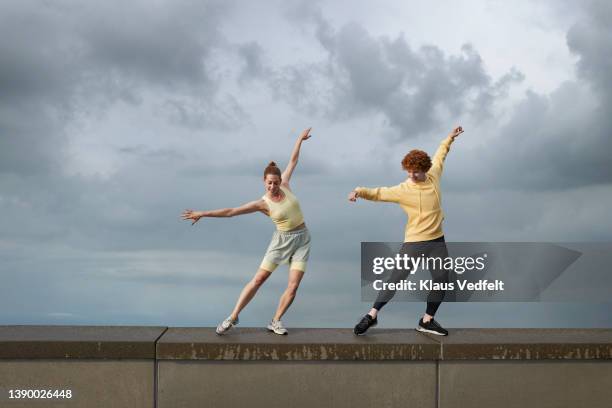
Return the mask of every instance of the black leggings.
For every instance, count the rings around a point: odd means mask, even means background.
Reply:
[[[404,243],[400,251],[400,255],[406,254],[410,257],[420,257],[422,253],[427,257],[435,257],[446,258],[448,254],[447,248],[445,243],[444,236],[428,241],[408,242]],[[426,313],[429,315],[434,316],[445,295],[445,290],[433,290],[428,293]],[[430,271],[433,283],[445,283],[449,281],[449,271],[444,269],[432,268]],[[373,306],[374,309],[380,310],[395,294],[395,290],[380,291],[376,301]],[[406,278],[411,271],[403,269],[395,269],[392,273],[388,281],[390,283],[396,283]]]

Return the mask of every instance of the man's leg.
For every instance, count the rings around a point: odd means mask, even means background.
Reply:
[[[445,296],[447,290],[442,289],[438,290],[432,290],[428,295],[426,313],[423,318],[423,322],[428,322],[435,315]],[[449,280],[449,271],[443,268],[443,261],[441,267],[438,265],[430,269],[430,272],[434,286],[448,284]],[[448,251],[445,242],[432,242],[429,250],[427,256],[431,258],[439,258],[443,260],[448,257]]]
[[[354,328],[354,333],[358,335],[364,334],[371,327],[377,325],[377,316],[379,311],[394,297],[396,290],[392,290],[385,288],[385,290],[380,291],[370,311],[364,316],[361,319]],[[405,269],[394,269],[386,283],[397,283],[404,279],[409,275],[410,271]],[[399,252],[400,255],[408,254],[408,256],[415,256],[414,254],[418,249],[414,243],[404,243]]]
[[[435,315],[441,303],[445,296],[446,291],[444,287],[438,289],[432,288],[428,295],[426,312],[420,320],[416,329],[419,331],[442,336],[448,335],[448,331],[439,325],[434,318]],[[434,286],[445,286],[449,281],[449,270],[444,269],[444,261],[439,265],[434,261],[435,266],[429,268],[432,280]],[[430,242],[427,257],[430,258],[437,258],[444,260],[448,255],[447,247],[444,241]]]

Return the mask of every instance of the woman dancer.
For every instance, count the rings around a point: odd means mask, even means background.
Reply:
[[[209,211],[185,210],[181,217],[186,220],[193,220],[192,225],[196,223],[201,217],[230,217],[259,211],[269,216],[277,226],[262,262],[258,270],[252,279],[243,289],[231,314],[217,326],[216,333],[220,335],[224,334],[239,322],[239,314],[254,296],[258,290],[280,263],[290,263],[290,268],[288,285],[280,299],[277,309],[267,329],[282,336],[288,333],[281,322],[281,318],[294,300],[298,288],[304,274],[310,251],[310,235],[305,223],[299,203],[289,186],[289,181],[298,162],[299,155],[302,142],[310,138],[310,127],[302,132],[294,146],[289,163],[283,173],[272,161],[265,169],[263,179],[266,193],[259,199],[235,208],[227,208]]]
[[[405,230],[404,243],[400,252],[411,257],[416,257],[421,255],[444,258],[448,256],[442,229],[442,223],[444,216],[441,206],[440,181],[444,160],[454,139],[464,131],[461,127],[457,127],[442,141],[432,160],[425,151],[411,150],[402,161],[402,168],[408,172],[407,180],[393,187],[364,188],[358,187],[348,195],[349,200],[354,202],[359,198],[375,201],[381,201],[398,203],[409,217]],[[448,331],[443,328],[434,320],[434,316],[445,294],[444,290],[432,290],[428,295],[426,312],[419,321],[416,330],[444,336],[448,335]],[[379,292],[378,298],[371,309],[354,328],[355,334],[362,335],[371,327],[377,325],[377,316],[382,307],[392,298],[395,292],[389,290]],[[448,282],[448,270],[432,268],[430,272],[434,283]],[[390,282],[398,282],[406,277],[409,272],[395,270],[390,277]]]

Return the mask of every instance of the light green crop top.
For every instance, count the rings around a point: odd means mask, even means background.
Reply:
[[[281,187],[280,188],[286,197],[282,201],[278,202],[273,201],[265,195],[261,198],[268,204],[269,210],[269,215],[279,231],[289,231],[302,224],[304,221],[303,215],[298,201],[294,194],[288,189]]]

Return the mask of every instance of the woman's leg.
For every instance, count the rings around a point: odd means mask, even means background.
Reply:
[[[279,303],[278,307],[274,316],[273,320],[280,320],[289,307],[292,303],[296,295],[299,286],[304,274],[304,271],[297,269],[291,269],[289,272],[289,278],[288,285],[285,291],[281,297]]]
[[[247,305],[254,296],[258,290],[271,274],[272,272],[262,268],[259,268],[252,280],[247,283],[243,289],[238,299],[234,309],[230,315],[233,320],[237,319],[239,314],[243,308]]]

